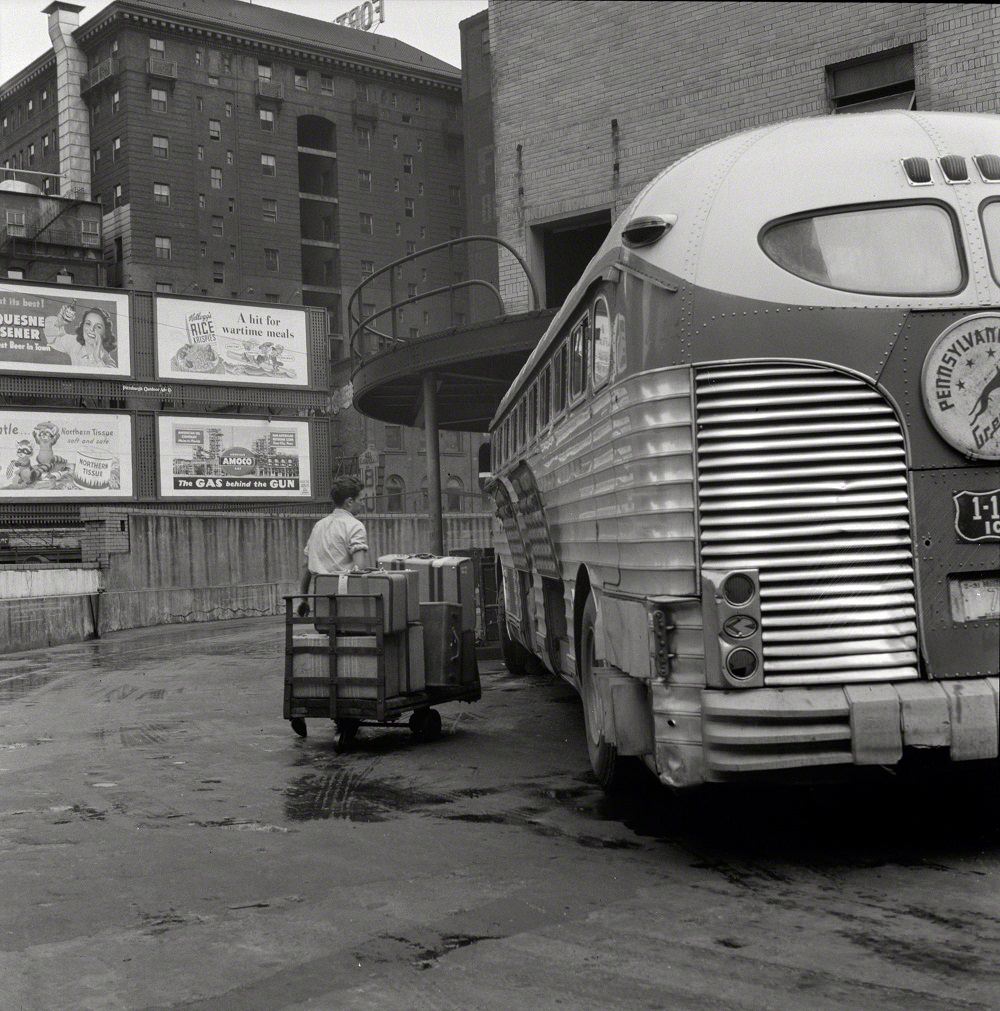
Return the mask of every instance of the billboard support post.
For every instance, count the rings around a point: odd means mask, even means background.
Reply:
[[[437,381],[435,373],[428,372],[423,375],[423,407],[428,473],[429,517],[431,529],[431,544],[432,552],[439,555],[444,555],[439,432],[437,416]]]

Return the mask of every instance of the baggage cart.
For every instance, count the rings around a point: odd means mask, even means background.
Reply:
[[[382,597],[312,594],[285,596],[284,717],[299,736],[307,737],[307,718],[322,718],[334,721],[337,733],[336,749],[339,753],[350,747],[362,725],[409,729],[418,740],[434,740],[441,732],[441,716],[433,706],[454,701],[474,702],[482,698],[478,672],[472,667],[464,683],[451,685],[425,685],[420,690],[389,693],[387,686],[398,682],[398,672],[387,671],[387,642],[394,633],[385,633]],[[375,673],[370,676],[345,675],[352,658],[367,658]],[[302,676],[302,659],[311,653],[316,659],[307,675]],[[300,603],[309,603],[310,613],[304,617],[297,615]],[[319,635],[297,636],[305,626]]]

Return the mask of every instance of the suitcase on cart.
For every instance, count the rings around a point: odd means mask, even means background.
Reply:
[[[458,556],[436,556],[428,554],[402,555],[394,554],[379,557],[379,564],[391,571],[404,569],[415,570],[419,573],[419,603],[446,602],[461,606],[461,628],[466,631],[475,631],[476,612],[475,579],[472,559]]]
[[[314,593],[321,596],[316,602],[315,612],[317,618],[328,617],[329,609],[323,595],[345,596],[347,600],[340,612],[341,621],[355,617],[370,618],[375,615],[374,597],[380,596],[383,601],[383,632],[404,632],[409,622],[419,620],[419,600],[415,600],[412,606],[408,600],[415,595],[408,590],[417,585],[418,579],[414,574],[400,571],[371,570],[364,572],[329,576],[319,575],[314,578]]]
[[[428,687],[454,687],[462,684],[462,645],[461,610],[458,605],[445,602],[427,602],[420,605],[422,623],[424,631],[425,681]]]

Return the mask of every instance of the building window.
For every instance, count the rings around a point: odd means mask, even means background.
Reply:
[[[198,161],[204,161],[204,145],[197,145],[196,154]]]
[[[267,271],[276,272],[279,270],[279,251],[276,249],[264,247],[264,256],[265,268]]]
[[[219,87],[219,77],[214,75],[208,74],[207,80],[208,86],[213,87]]]
[[[198,193],[198,202],[199,208],[204,209],[206,205],[206,198],[204,193]]]
[[[113,92],[111,104],[113,113],[118,113],[120,109],[120,91],[117,90]]]
[[[121,152],[121,137],[114,137],[112,143],[112,158],[113,162],[118,162]]]
[[[394,233],[397,237],[401,235],[401,225],[397,220],[394,225]]]
[[[213,283],[218,284],[225,284],[225,267],[224,262],[218,261],[213,261]]]
[[[270,177],[276,176],[276,161],[274,156],[269,154],[261,154],[261,163],[262,175]]]
[[[225,102],[225,114],[226,118],[232,118],[233,112],[233,106],[231,102]]]
[[[41,105],[44,106],[47,104],[48,98],[48,92],[47,88],[43,88],[41,92]]]
[[[273,110],[261,108],[259,111],[259,123],[261,130],[268,132],[273,132],[274,128],[274,114]]]
[[[164,89],[150,88],[150,103],[152,111],[163,112],[167,112],[167,93]]]
[[[232,166],[234,163],[234,156],[232,150],[227,150],[226,155],[226,159],[227,165]]]
[[[231,55],[223,53],[221,59],[222,71],[227,74],[231,73]]]
[[[298,90],[308,90],[308,73],[304,70],[296,68],[294,72],[294,87]]]
[[[407,286],[407,298],[415,298],[417,294],[417,285],[414,283],[409,283]]]
[[[229,251],[229,258],[231,261],[235,261],[237,257],[237,248],[235,244],[230,244]]]
[[[424,196],[424,185],[422,182],[418,182],[418,196]]]
[[[272,65],[267,62],[262,62],[258,61],[257,72],[258,80],[268,82],[272,81]]]
[[[227,205],[228,213],[234,213],[235,209],[235,197],[229,197]]]
[[[361,274],[362,278],[370,276],[374,273],[374,262],[370,260],[361,260]]]
[[[464,490],[463,482],[456,476],[450,476],[447,481],[445,492],[445,509],[450,512],[460,512],[462,509]],[[458,436],[459,433],[446,432],[441,435]]]
[[[416,251],[416,243],[412,240],[407,240],[405,248],[406,250],[406,255],[413,255]]]
[[[162,236],[155,236],[155,255],[157,259],[170,260],[172,250],[170,237]]]
[[[28,161],[29,165],[33,165],[35,160],[35,144],[30,142],[28,149]]]
[[[210,186],[214,189],[222,189],[223,180],[222,179],[222,168],[213,166],[210,170]]]
[[[115,184],[113,191],[113,205],[115,209],[121,206],[125,203],[122,184]]]
[[[363,234],[374,235],[374,230],[373,226],[374,222],[373,215],[361,211],[359,215],[360,231]]]
[[[365,102],[369,101],[369,92],[367,83],[360,81],[355,81],[355,96],[357,100]]]
[[[165,54],[165,47],[163,39],[150,38],[149,43],[149,51],[154,57],[163,58]]]
[[[221,238],[224,236],[224,218],[220,215],[213,215],[211,219],[211,231],[213,236]]]
[[[262,219],[268,221],[277,221],[277,200],[269,198],[262,198]]]
[[[390,475],[386,480],[385,486],[386,492],[386,510],[389,512],[403,512],[405,496],[405,484],[402,478],[397,475]]]
[[[415,214],[415,202],[413,198],[404,198],[404,215],[409,218],[413,218]]]
[[[489,28],[488,27],[481,29],[481,36],[480,41],[482,54],[487,55],[490,53],[490,39]]]
[[[398,135],[393,133],[392,140],[392,144],[394,149],[398,149]]]
[[[9,279],[20,280],[24,280],[24,272],[23,268],[8,268],[6,277]]]
[[[201,50],[196,49],[193,54],[194,58],[194,62],[196,66],[201,66],[203,57]]]
[[[320,81],[321,87],[321,93],[327,95],[334,95],[334,80],[332,76],[325,75],[321,75]]]
[[[399,192],[400,188],[400,183],[398,178],[394,178],[394,192]]]
[[[360,190],[368,192],[371,192],[372,186],[372,175],[370,170],[366,169],[358,169],[358,185]]]
[[[449,203],[458,207],[461,203],[461,187],[457,185],[449,185]]]
[[[155,289],[156,293],[165,294],[169,294],[173,293],[173,284],[168,282],[155,282]]]
[[[50,143],[50,139],[48,134],[44,134],[42,140],[42,149],[43,157],[47,156],[49,151]]]
[[[208,125],[209,140],[213,141],[221,141],[221,121],[214,119],[210,119]]]
[[[95,148],[92,153],[92,172],[96,175],[100,166],[101,158],[101,153],[100,148]]]
[[[165,158],[169,158],[169,142],[168,138],[160,136],[152,136],[152,149],[155,157]]]
[[[204,108],[203,100],[202,96],[198,95],[196,99],[197,111],[202,112]]]
[[[357,126],[355,129],[356,138],[359,146],[367,150],[371,150],[371,133],[368,127]]]
[[[170,188],[169,184],[159,183],[154,182],[153,187],[153,195],[154,203],[166,206],[170,206]]]
[[[915,109],[915,79],[913,46],[906,46],[861,59],[849,61],[827,68],[829,90],[834,113],[851,113],[873,111],[884,109]]]
[[[408,154],[404,154],[403,159],[403,174],[413,174],[413,156]]]
[[[402,426],[396,425],[385,425],[385,448],[388,450],[394,450],[398,451],[403,450],[404,446],[403,441],[403,431]]]
[[[422,139],[418,138],[416,142],[416,146],[417,150],[418,153],[422,153]]]
[[[422,112],[422,101],[420,97],[415,97],[415,112]]]
[[[202,240],[199,244],[200,257],[205,258],[207,255],[207,241]]]

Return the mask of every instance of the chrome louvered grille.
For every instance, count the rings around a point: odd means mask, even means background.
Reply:
[[[748,365],[695,370],[701,562],[704,569],[723,570],[752,568],[759,570],[764,679],[771,686],[899,680],[918,678],[915,589],[904,438],[893,410],[879,393],[855,377],[815,366]]]

